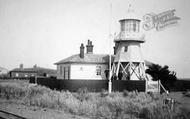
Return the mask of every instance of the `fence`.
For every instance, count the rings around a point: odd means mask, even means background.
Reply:
[[[55,78],[37,77],[37,79],[34,78],[36,77],[31,77],[29,82],[31,83],[35,83],[35,82],[40,85],[42,85],[48,87],[52,89],[63,90],[68,90],[74,92],[81,88],[87,88],[88,90],[89,91],[94,92],[98,92],[102,90],[108,90],[108,80],[74,80],[59,80]],[[131,81],[117,80],[113,80],[112,83],[112,90],[115,91],[121,91],[126,90],[131,91],[136,90],[141,91],[145,91],[145,81]]]
[[[160,92],[160,86],[162,86],[160,82],[161,81],[146,81],[146,92]],[[166,88],[162,87],[163,88],[165,89]]]
[[[19,80],[29,80],[31,78],[29,77],[0,77],[0,80],[14,80],[12,79]]]
[[[68,90],[74,92],[81,88],[85,88],[83,87],[87,88],[88,91],[94,92],[98,92],[102,90],[107,90],[108,88],[108,80],[58,80],[59,85],[59,89],[62,90]]]
[[[137,81],[134,81],[130,80],[132,81],[122,80],[113,80],[112,83],[112,90],[115,91],[121,91],[126,90],[131,91],[135,90],[140,91],[145,91],[145,81],[139,81],[141,80]]]
[[[59,80],[55,78],[39,77],[38,76],[36,80],[35,77],[31,77],[29,82],[31,83],[35,83],[35,82],[40,85],[43,85],[52,89],[63,90],[68,90],[74,92],[78,90],[80,88],[87,88],[88,90],[89,91],[94,92],[98,92],[104,89],[104,90],[108,90],[108,80]],[[145,81],[133,81],[117,80],[113,80],[112,83],[112,90],[115,91],[121,91],[126,90],[131,91],[135,90],[140,91],[145,91],[146,83]],[[172,83],[174,84],[162,83],[164,86],[165,87],[171,91],[183,91],[190,90],[190,81],[184,80],[178,80],[174,82]]]
[[[177,80],[172,82],[161,82],[162,84],[166,89],[166,90],[173,91],[185,91],[190,90],[190,80],[185,80],[179,79],[181,80]]]

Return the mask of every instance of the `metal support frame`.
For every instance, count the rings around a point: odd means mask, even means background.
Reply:
[[[119,73],[120,68],[121,70],[122,68],[122,73],[128,75],[128,72],[127,74],[126,70],[128,67],[129,71],[130,78],[134,73],[138,79],[141,80],[146,80],[145,68],[145,64],[144,62],[140,62],[136,65],[135,66],[134,62],[117,62],[113,63],[113,64],[111,72],[112,76],[111,74],[112,77],[114,73],[117,77]],[[126,67],[125,65],[124,67],[123,63],[127,63]]]

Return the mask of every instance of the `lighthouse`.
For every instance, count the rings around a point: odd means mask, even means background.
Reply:
[[[120,26],[120,30],[119,34],[114,38],[115,45],[114,48],[114,52],[115,58],[112,67],[112,75],[115,75],[120,80],[145,80],[145,61],[144,61],[141,49],[141,44],[145,42],[145,38],[143,33],[140,30],[140,22],[141,22],[139,18],[135,16],[134,12],[130,10],[128,10],[127,17],[123,19],[119,20]]]

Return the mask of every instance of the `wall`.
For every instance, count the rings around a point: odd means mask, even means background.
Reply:
[[[108,90],[108,80],[91,80],[93,79],[85,80],[59,80],[55,78],[51,78],[39,77],[37,79],[37,84],[42,85],[43,85],[52,89],[63,90],[68,90],[72,92],[74,92],[81,88],[85,88],[85,87],[91,92],[99,92],[104,89],[104,90]],[[145,81],[133,81],[117,80],[113,80],[112,83],[112,90],[115,91],[122,91],[126,90],[131,91],[137,90],[138,91],[145,91]],[[173,85],[167,85],[171,92],[172,91],[185,91],[190,90],[190,81],[186,80],[176,80]],[[35,81],[35,77],[31,77],[30,79],[30,83],[34,83]]]
[[[37,74],[38,73],[30,72],[11,72],[10,76],[11,74],[11,77],[27,77],[36,76]]]
[[[132,81],[118,80],[113,80],[112,83],[112,90],[115,91],[121,91],[126,90],[131,91],[135,90],[139,91],[143,91],[144,93],[145,89],[145,86],[146,82],[145,81],[135,80],[137,81]]]
[[[51,88],[49,89],[54,89],[52,90],[57,89],[58,91],[59,87],[59,83],[57,79],[55,78],[50,78],[42,77],[38,77],[37,80],[37,84],[38,84]],[[35,77],[31,77],[29,82],[31,83],[35,83],[36,79],[35,81]]]
[[[185,91],[190,90],[190,80],[179,79],[181,80],[177,80],[172,82],[161,82],[164,87],[165,88],[167,89],[165,90],[174,91]]]
[[[106,90],[108,89],[108,80],[94,80],[91,79],[87,80],[58,80],[59,82],[59,89],[62,90],[68,90],[72,92],[76,92],[77,91],[81,88],[87,88],[88,91],[93,92],[99,92],[103,90],[103,89]]]
[[[70,79],[70,73],[68,72],[72,72],[70,70],[70,64],[60,64],[58,65],[57,66],[57,79]]]
[[[114,61],[119,62],[117,61],[124,62],[131,62],[129,61],[136,62],[144,62],[143,56],[141,51],[141,47],[139,43],[135,42],[125,42],[127,43],[123,43],[118,46],[118,48]]]
[[[42,85],[43,85],[52,89],[63,90],[67,90],[72,92],[76,92],[77,91],[81,88],[87,88],[88,91],[93,92],[99,92],[103,90],[108,90],[108,80],[100,80],[86,79],[82,80],[76,79],[78,80],[61,80],[54,78],[37,77],[37,84]],[[141,91],[145,91],[145,81],[128,81],[114,80],[113,82],[112,80],[112,85],[113,91],[121,91],[126,90],[131,91],[136,90]],[[31,77],[29,82],[31,83],[35,83],[35,77]]]
[[[108,65],[104,64],[72,64],[71,67],[71,79],[88,79],[88,80],[90,79],[95,80],[93,79],[99,80],[106,79],[106,77],[104,72],[107,68],[108,70]],[[101,71],[100,72],[100,74],[96,74],[98,73],[97,70]],[[98,68],[99,67],[101,68]]]

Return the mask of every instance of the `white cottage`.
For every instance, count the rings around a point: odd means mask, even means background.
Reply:
[[[66,79],[64,80],[73,79],[80,79],[85,80],[83,79],[90,80],[101,80],[106,79],[107,75],[108,77],[108,72],[107,72],[109,64],[109,55],[97,54],[93,54],[93,48],[92,41],[88,40],[88,44],[86,46],[86,53],[84,53],[84,46],[85,45],[81,44],[80,49],[80,54],[73,55],[60,61],[54,64],[58,65],[57,66],[57,79]]]

